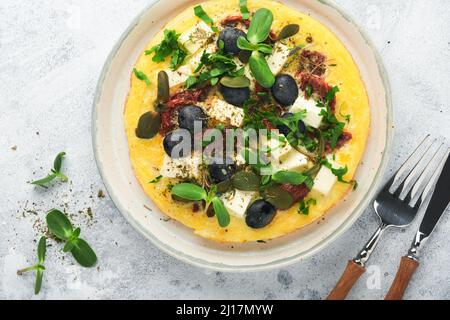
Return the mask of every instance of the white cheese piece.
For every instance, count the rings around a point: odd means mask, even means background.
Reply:
[[[243,125],[244,117],[244,110],[227,103],[224,100],[218,99],[211,104],[211,105],[206,111],[210,117],[215,119],[221,122],[229,122],[232,126],[236,127],[240,127]]]
[[[210,54],[215,53],[217,49],[216,40],[212,40],[211,43],[206,46],[207,47],[200,48],[200,50],[196,53],[191,56],[190,55],[189,61],[188,63],[193,73],[197,68],[198,68],[201,62],[201,58],[202,58],[204,52],[206,51],[206,53]]]
[[[180,35],[179,41],[189,52],[193,54],[197,52],[200,48],[205,46],[209,39],[215,35],[214,31],[205,23],[205,22],[201,21],[196,24],[193,28],[187,31]]]
[[[334,185],[339,179],[332,173],[332,170],[325,166],[322,166],[315,179],[313,189],[325,195],[329,194],[332,189]],[[338,169],[343,167],[342,165],[332,160],[331,157],[328,157],[328,161],[331,165],[333,169]]]
[[[268,64],[273,74],[276,75],[280,73],[286,63],[289,56],[291,50],[285,45],[279,42],[274,46],[272,55],[270,55],[267,59]]]
[[[229,213],[239,218],[244,218],[247,209],[253,199],[255,198],[256,192],[248,191],[234,190],[234,191],[226,194],[221,197],[222,200]]]
[[[323,118],[320,114],[323,108],[318,107],[315,101],[311,98],[307,100],[301,93],[290,109],[290,113],[297,113],[302,111],[306,111],[306,116],[303,120],[305,124],[314,128],[319,128],[322,122]]]
[[[185,65],[180,67],[176,70],[165,70],[168,76],[169,80],[169,86],[172,87],[176,86],[185,82],[190,75],[192,75],[192,71],[191,70],[188,66]]]
[[[166,154],[164,158],[163,164],[160,170],[160,175],[164,177],[171,178],[187,179],[188,178],[198,178],[201,172],[200,167],[202,163],[202,159],[201,155],[194,154],[190,157],[188,157],[177,159],[173,159]]]
[[[284,171],[282,170],[289,171],[299,169],[307,165],[308,163],[308,158],[303,154],[294,149],[287,153],[286,155],[279,159],[279,163],[275,165],[276,169],[276,171]]]
[[[270,151],[270,156],[271,154],[272,159],[279,159],[294,149],[292,147],[287,140],[284,135],[280,135],[276,137],[271,136],[267,142],[267,138],[263,138],[262,141],[263,140],[261,144],[263,153],[266,153],[266,151]]]

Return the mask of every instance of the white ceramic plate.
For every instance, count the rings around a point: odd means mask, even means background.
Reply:
[[[293,8],[311,15],[334,31],[351,53],[359,67],[368,92],[372,116],[371,131],[365,153],[357,173],[359,188],[332,210],[320,224],[315,223],[290,235],[264,244],[254,243],[235,245],[220,244],[195,236],[191,230],[174,221],[164,222],[165,216],[155,206],[142,190],[132,171],[123,123],[124,106],[130,85],[130,72],[142,51],[155,34],[163,28],[164,24],[188,6],[194,4],[193,0],[157,1],[139,15],[117,43],[106,62],[98,84],[92,118],[93,145],[98,166],[109,194],[118,208],[131,225],[153,242],[156,246],[175,257],[195,265],[221,271],[253,271],[278,267],[298,261],[318,251],[335,239],[354,223],[373,197],[385,167],[390,143],[392,123],[392,113],[389,86],[382,63],[369,40],[347,15],[330,1],[288,0],[281,1]],[[145,209],[144,205],[152,210]]]

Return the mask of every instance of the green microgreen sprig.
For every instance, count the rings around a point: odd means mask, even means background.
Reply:
[[[194,7],[194,11],[195,15],[208,25],[214,32],[218,32],[219,30],[214,24],[214,22],[205,11],[201,5],[197,5],[199,6]]]
[[[172,194],[189,201],[202,201],[202,200],[206,202],[205,210],[206,212],[212,203],[219,225],[224,228],[228,226],[230,222],[230,216],[221,199],[217,195],[217,186],[212,186],[209,192],[200,186],[190,183],[181,183],[174,186],[171,190]]]
[[[273,50],[271,46],[264,43],[264,42],[269,36],[269,35],[273,20],[273,13],[269,10],[265,8],[261,8],[255,12],[249,27],[249,30],[246,37],[240,36],[237,43],[240,50],[253,51],[249,59],[249,63],[251,71],[258,83],[265,88],[269,88],[273,86],[275,82],[275,78],[268,64],[264,54],[271,54]]]
[[[71,252],[76,261],[83,267],[93,267],[97,261],[97,257],[95,253],[86,241],[80,238],[81,229],[79,228],[74,229],[70,221],[65,214],[58,210],[52,209],[47,213],[46,220],[49,231],[59,239],[65,242],[63,250],[65,252]]]
[[[27,272],[35,270],[36,271],[35,292],[36,296],[40,292],[42,285],[43,275],[45,268],[44,264],[45,260],[46,250],[46,238],[43,236],[39,239],[37,251],[38,263],[34,265],[17,271],[17,275],[22,275]]]
[[[31,182],[31,184],[40,186],[46,188],[46,185],[50,182],[57,178],[59,178],[61,182],[67,182],[68,180],[67,176],[66,176],[61,172],[62,164],[63,159],[66,154],[65,152],[60,152],[56,157],[54,161],[53,169],[51,169],[51,173],[46,177],[42,179]]]

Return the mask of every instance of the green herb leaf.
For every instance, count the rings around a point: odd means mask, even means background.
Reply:
[[[256,48],[259,51],[266,54],[272,54],[273,52],[273,47],[271,45],[265,44],[258,44]]]
[[[307,175],[298,172],[290,171],[279,171],[272,176],[273,181],[274,181],[281,184],[285,184],[300,185],[304,183],[309,186],[311,186],[313,182],[312,178]]]
[[[35,295],[39,294],[40,291],[42,286],[43,275],[44,269],[39,268],[36,270],[36,274],[35,291]]]
[[[75,245],[77,240],[79,239],[73,239],[75,240],[71,240],[67,242],[66,243],[63,248],[63,252],[71,252]]]
[[[173,194],[184,199],[192,201],[197,201],[206,200],[208,195],[206,191],[201,187],[195,184],[189,183],[181,183],[174,186],[171,191],[172,193]]]
[[[339,182],[346,183],[348,184],[352,182],[348,181],[347,181],[343,179],[343,175],[344,176],[348,173],[348,169],[347,165],[343,167],[339,168],[334,168],[330,162],[326,159],[323,159],[322,161],[322,165],[323,165],[331,170],[333,174],[337,177]]]
[[[171,60],[170,65],[171,69],[176,70],[184,61],[187,55],[186,50],[178,43],[178,39],[180,35],[173,30],[164,30],[164,38],[161,43],[153,47],[149,50],[144,51],[146,55],[154,54],[152,60],[157,63],[165,61],[166,57],[171,56]]]
[[[136,77],[140,80],[145,82],[148,87],[150,85],[150,81],[148,77],[144,72],[140,71],[139,71],[135,68],[133,68],[133,71]]]
[[[43,236],[39,239],[37,253],[39,264],[43,264],[45,260],[46,250],[46,238]]]
[[[87,268],[92,267],[96,264],[97,261],[97,257],[95,253],[86,241],[82,239],[76,239],[75,241],[74,239],[74,244],[71,250],[71,252],[76,261],[82,266]]]
[[[56,157],[54,161],[54,168],[53,166],[54,171],[59,172],[61,171],[62,163],[63,159],[66,154],[65,152],[60,152]]]
[[[60,172],[61,171],[62,163],[63,159],[66,154],[65,152],[61,152],[55,157],[53,168],[48,176],[42,179],[31,182],[31,184],[36,185],[43,187],[46,187],[46,184],[59,177],[62,182],[66,182],[69,180],[68,179],[65,175]]]
[[[243,76],[239,77],[223,77],[220,81],[221,84],[226,87],[233,88],[246,88],[250,86],[250,81],[247,77]]]
[[[46,220],[49,231],[58,238],[65,241],[69,240],[73,234],[73,227],[70,221],[65,214],[58,210],[52,209],[47,213]]]
[[[310,206],[318,204],[316,200],[311,198],[306,201],[305,200],[301,200],[299,204],[298,213],[304,214],[305,215],[309,215],[309,212]]]
[[[269,35],[273,20],[273,15],[271,11],[262,7],[261,9],[257,10],[254,15],[250,24],[249,29],[247,36],[248,41],[253,44],[257,44],[262,42],[266,40]]]
[[[249,59],[249,63],[251,71],[256,80],[259,84],[265,88],[270,88],[274,85],[275,81],[275,77],[272,72],[263,54],[258,51],[254,51]]]
[[[227,227],[230,223],[230,216],[221,199],[215,196],[212,200],[212,204],[214,209],[214,211],[218,220],[219,225],[223,228]]]
[[[239,3],[240,7],[240,11],[244,20],[248,20],[250,18],[250,14],[249,10],[247,6],[247,0],[240,0]]]
[[[164,176],[160,175],[158,176],[149,182],[151,184],[155,184],[159,182],[163,177]]]
[[[195,15],[208,25],[209,25],[214,32],[218,32],[219,31],[217,27],[215,25],[214,27],[214,22],[204,10],[201,5],[199,5],[195,7],[194,10]]]

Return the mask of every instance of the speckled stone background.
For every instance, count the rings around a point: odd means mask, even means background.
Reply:
[[[1,0],[0,8],[0,298],[13,299],[237,299],[323,299],[340,276],[349,258],[353,257],[375,228],[377,221],[371,209],[367,209],[355,225],[338,240],[320,253],[302,262],[280,270],[248,274],[227,274],[202,270],[182,263],[160,251],[129,226],[108,197],[98,197],[99,190],[104,190],[92,153],[90,120],[92,103],[96,83],[107,54],[131,21],[151,0],[117,0],[23,1]],[[446,0],[374,0],[370,1],[338,0],[339,4],[365,28],[381,53],[391,79],[396,123],[396,132],[388,173],[393,171],[427,132],[450,137],[449,85],[450,81],[450,2]],[[63,254],[60,246],[50,240],[42,293],[37,297],[33,296],[34,276],[30,274],[20,277],[15,274],[17,269],[35,262],[35,242],[44,230],[42,223],[45,212],[52,207],[64,208],[82,228],[82,235],[91,242],[99,257],[98,269],[83,269],[73,263],[72,258]],[[407,299],[450,299],[450,245],[449,241],[450,219],[448,213],[441,221],[427,246],[419,268],[406,294]],[[371,260],[370,267],[349,296],[353,299],[382,299],[393,278],[400,258],[409,246],[419,221],[410,228],[402,231],[389,231]],[[46,174],[56,154],[64,149],[68,155],[64,168],[71,180],[66,184],[57,183],[49,191],[31,186],[26,182]]]

